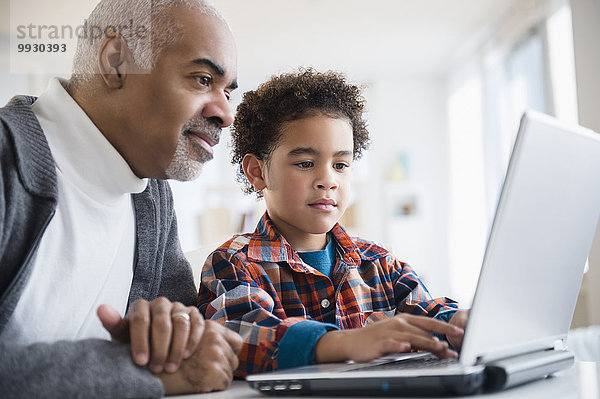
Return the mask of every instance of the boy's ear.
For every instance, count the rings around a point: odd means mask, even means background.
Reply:
[[[108,87],[116,89],[121,88],[131,67],[132,59],[129,55],[129,50],[122,36],[113,32],[109,32],[103,39],[99,49],[98,58],[98,64],[101,76]]]
[[[264,177],[264,161],[259,159],[256,155],[252,154],[246,154],[242,161],[242,167],[245,175],[250,183],[255,189],[259,191],[264,189],[266,185]]]

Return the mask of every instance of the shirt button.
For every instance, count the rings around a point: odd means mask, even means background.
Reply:
[[[323,299],[321,302],[321,306],[324,308],[328,308],[330,305],[330,301],[327,299]]]

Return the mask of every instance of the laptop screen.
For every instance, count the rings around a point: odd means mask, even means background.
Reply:
[[[475,296],[466,331],[460,358],[462,364],[474,364],[479,360],[483,362],[541,349],[554,347],[556,341],[566,338],[575,306],[587,257],[589,253],[600,214],[600,135],[578,126],[563,126],[550,116],[528,111],[522,118],[490,234]]]

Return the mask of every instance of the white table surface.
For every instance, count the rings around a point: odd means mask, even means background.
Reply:
[[[504,391],[488,394],[466,396],[462,398],[511,399],[600,399],[600,363],[588,362],[576,362],[574,366],[547,379],[536,381]],[[178,396],[173,396],[169,398],[190,399],[226,399],[249,398],[270,398],[262,395],[251,389],[245,381],[234,381],[229,389],[225,391],[205,394],[197,394]],[[281,398],[290,398],[293,396],[284,396]],[[311,398],[320,398],[315,395]],[[462,397],[451,397],[457,399]]]

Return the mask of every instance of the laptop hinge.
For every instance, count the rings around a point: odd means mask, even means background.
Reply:
[[[574,355],[566,349],[560,350],[549,349],[493,361],[485,365],[486,367],[486,379],[485,390],[499,390],[522,384],[529,381],[546,377],[556,372],[570,367],[574,362]]]

